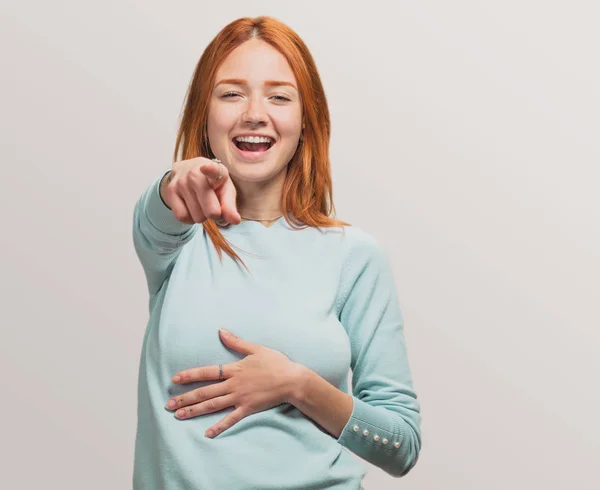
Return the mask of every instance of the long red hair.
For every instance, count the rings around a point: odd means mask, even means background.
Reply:
[[[254,18],[240,18],[225,26],[208,45],[198,62],[187,91],[173,157],[175,161],[191,159],[197,157],[216,158],[210,148],[207,133],[207,119],[210,99],[218,67],[233,50],[248,40],[259,39],[273,46],[287,59],[297,81],[302,103],[303,118],[305,125],[302,138],[294,155],[289,163],[282,193],[282,208],[286,221],[294,228],[299,229],[306,226],[317,227],[332,227],[350,225],[345,222],[330,217],[335,211],[332,194],[332,182],[329,156],[330,118],[326,96],[313,57],[304,42],[290,27],[271,17],[261,16]],[[245,265],[223,236],[214,221],[208,220],[201,223],[216,249],[221,260],[223,250],[231,257]],[[291,223],[287,215],[291,215],[301,223]]]

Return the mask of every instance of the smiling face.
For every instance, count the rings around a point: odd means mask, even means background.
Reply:
[[[274,178],[286,168],[297,148],[302,127],[302,107],[297,82],[290,66],[282,54],[264,41],[253,39],[237,47],[224,61],[217,70],[213,92],[210,99],[207,126],[208,139],[212,152],[227,166],[233,181],[261,182]],[[241,142],[238,137],[251,135],[250,139]],[[256,140],[255,136],[265,136],[269,142],[264,144],[262,137]]]

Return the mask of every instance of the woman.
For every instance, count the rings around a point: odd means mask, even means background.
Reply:
[[[139,490],[302,489],[359,489],[367,469],[351,452],[395,477],[402,477],[416,464],[421,444],[419,403],[413,389],[406,353],[402,319],[391,269],[383,249],[370,234],[328,216],[334,211],[328,152],[330,126],[327,102],[312,56],[296,32],[271,17],[242,18],[226,26],[207,47],[197,66],[187,96],[172,167],[149,186],[135,205],[133,236],[135,248],[146,275],[150,298],[150,316],[143,344],[139,375],[138,425],[135,451],[134,488]],[[353,371],[352,394],[348,394],[347,373]],[[231,334],[219,333],[222,326]]]

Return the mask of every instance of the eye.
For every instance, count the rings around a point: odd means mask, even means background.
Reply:
[[[286,97],[277,95],[272,97],[280,101],[290,101],[290,99]]]
[[[236,96],[241,95],[234,92],[229,92],[222,95],[223,98],[231,98],[231,96]]]

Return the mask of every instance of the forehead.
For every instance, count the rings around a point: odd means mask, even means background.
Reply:
[[[280,52],[264,41],[254,39],[244,43],[233,50],[226,58],[217,71],[217,81],[222,78],[238,78],[247,79],[250,84],[256,83],[261,85],[264,80],[282,80],[292,82],[296,86],[296,80],[289,64],[285,58]]]

